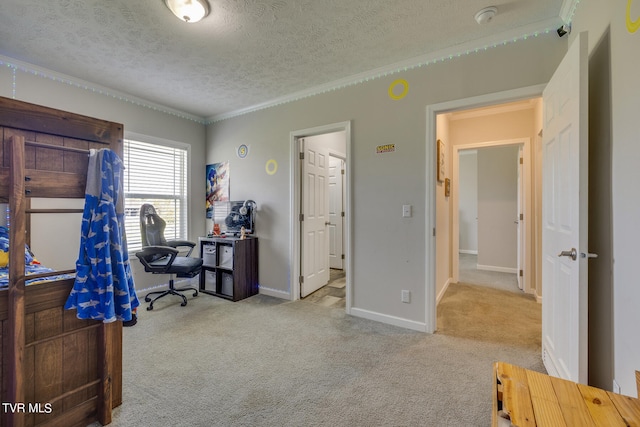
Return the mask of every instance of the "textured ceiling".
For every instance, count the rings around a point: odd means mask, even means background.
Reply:
[[[559,23],[563,0],[210,0],[211,14],[199,23],[187,24],[175,18],[161,0],[3,0],[0,9],[0,55],[38,66],[203,118],[208,118],[266,103],[278,98],[445,49],[517,31],[539,30]],[[491,5],[498,7],[498,14],[490,24],[479,26],[474,19],[476,11]]]

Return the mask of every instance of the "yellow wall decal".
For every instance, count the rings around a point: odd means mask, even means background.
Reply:
[[[277,172],[278,166],[277,161],[273,159],[271,159],[266,162],[265,169],[268,175],[273,175]]]
[[[389,97],[394,100],[399,100],[405,97],[408,92],[409,86],[408,82],[406,80],[402,79],[398,79],[391,83],[388,90]],[[396,95],[394,91],[395,87],[399,85],[403,85],[403,89],[402,92]]]
[[[632,20],[631,15],[631,6],[632,0],[627,0],[626,15],[626,24],[627,28],[630,33],[634,33],[638,31],[639,28],[640,30],[640,17],[639,17],[634,21]]]

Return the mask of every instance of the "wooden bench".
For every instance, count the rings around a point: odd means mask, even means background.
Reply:
[[[550,426],[554,427],[569,426],[603,426],[640,427],[640,399],[614,393],[593,387],[553,377],[503,362],[496,362],[494,366],[494,379],[492,427],[505,426]],[[636,373],[636,378],[640,381],[640,374]]]

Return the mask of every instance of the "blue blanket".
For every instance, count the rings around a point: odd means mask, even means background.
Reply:
[[[106,323],[118,320],[127,321],[132,319],[132,311],[139,306],[129,262],[124,223],[123,163],[116,153],[107,149],[91,150],[85,195],[85,204],[82,222],[80,249],[76,267],[76,277],[73,289],[65,305],[65,309],[77,309],[77,318],[100,320]]]

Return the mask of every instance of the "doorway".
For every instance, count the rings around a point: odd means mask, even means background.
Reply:
[[[532,203],[534,179],[532,172],[531,142],[536,113],[541,105],[539,99],[514,102],[471,110],[461,110],[447,113],[445,118],[438,117],[439,133],[443,131],[449,145],[446,177],[451,179],[450,196],[439,194],[440,208],[436,215],[450,217],[449,226],[445,221],[437,220],[436,235],[443,236],[437,245],[437,253],[441,255],[443,247],[450,247],[440,261],[446,266],[449,257],[449,273],[437,296],[437,328],[440,333],[485,341],[502,343],[508,335],[516,344],[535,349],[540,346],[541,326],[541,307],[533,296],[533,232],[534,216]],[[510,135],[526,135],[515,139],[486,139]],[[467,192],[469,184],[475,184],[475,189]],[[522,291],[517,279],[522,278]]]
[[[454,175],[447,176],[451,181],[451,199],[444,196],[443,184],[437,181],[435,174],[429,172],[426,177],[428,191],[426,211],[430,213],[427,222],[427,228],[430,232],[427,241],[427,261],[425,265],[427,281],[426,304],[426,332],[434,333],[437,326],[437,303],[444,293],[445,288],[457,278],[452,276],[458,273],[457,257],[451,256],[454,252],[453,245],[458,245],[457,239],[453,239],[452,233],[453,215],[450,200],[456,195],[458,182]],[[545,85],[537,85],[503,92],[489,94],[476,97],[446,102],[427,106],[427,164],[435,164],[436,142],[439,138],[450,140],[446,128],[443,135],[442,114],[491,106],[499,109],[501,105],[540,97]],[[533,237],[537,231],[534,227],[537,216],[537,204],[535,208],[531,205],[525,212],[524,233],[530,242],[534,242]],[[538,266],[532,264],[529,289],[534,289],[536,281],[539,277],[537,273]],[[451,145],[447,145],[447,162],[450,172],[453,167],[453,151]],[[489,137],[478,139],[478,133],[468,140],[475,141],[501,140],[501,138]],[[538,146],[535,151],[530,151],[529,159],[538,158]],[[532,134],[535,127],[541,127],[541,120],[530,128]],[[528,196],[533,200],[534,194],[537,199],[537,182],[534,193]],[[529,168],[535,167],[537,172],[538,163],[528,165]],[[532,263],[532,253],[529,253],[528,262]],[[481,115],[476,118],[480,121],[485,120]],[[525,221],[528,215],[532,221]],[[503,126],[500,130],[504,131],[507,126]],[[446,205],[443,211],[442,204]],[[455,253],[460,249],[456,247]]]
[[[290,134],[292,156],[291,161],[292,182],[291,203],[292,220],[291,225],[291,300],[306,298],[323,300],[323,305],[344,307],[348,314],[351,305],[350,232],[350,161],[349,157],[351,134],[349,121],[335,124],[295,131]]]
[[[533,215],[528,212],[532,203],[531,161],[529,157],[531,151],[529,137],[519,139],[463,144],[453,146],[452,167],[453,183],[451,193],[451,213],[452,283],[460,282],[462,260],[466,261],[465,271],[470,272],[469,262],[474,260],[478,278],[484,277],[488,286],[495,280],[494,285],[503,289],[520,290],[532,294],[534,287],[531,282],[533,263],[528,259],[533,252],[533,240],[525,221],[532,222]]]

